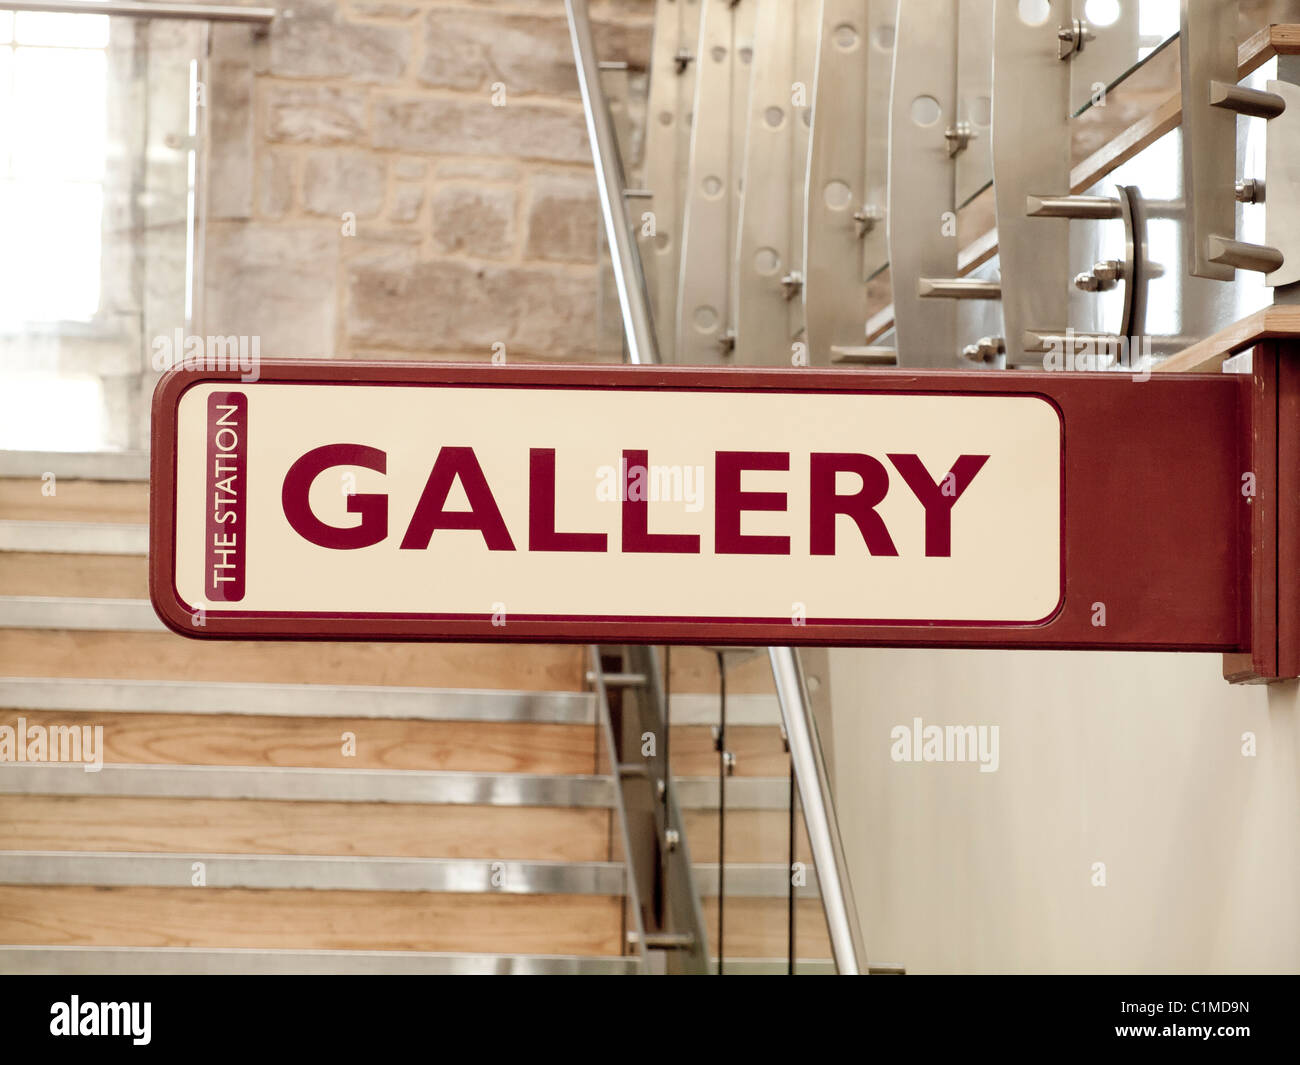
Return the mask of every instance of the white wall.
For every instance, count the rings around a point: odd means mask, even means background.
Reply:
[[[836,782],[839,815],[870,960],[903,963],[910,972],[1171,972],[1300,971],[1300,684],[1234,688],[1220,679],[1220,656],[1058,652],[870,650],[831,652]],[[979,773],[977,765],[891,761],[890,729],[919,716],[927,724],[998,724],[1001,761],[997,772]],[[1092,887],[1092,862],[1105,862],[1106,887]],[[1242,733],[1256,733],[1257,756],[1242,756]]]

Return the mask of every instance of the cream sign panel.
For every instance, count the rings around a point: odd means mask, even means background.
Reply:
[[[178,399],[175,433],[174,593],[181,606],[211,615],[492,618],[504,626],[519,618],[741,622],[1040,623],[1056,612],[1062,596],[1062,425],[1056,406],[1039,395],[876,393],[403,384],[242,382],[194,383]]]

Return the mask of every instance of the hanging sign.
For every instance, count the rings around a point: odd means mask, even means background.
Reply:
[[[151,596],[162,620],[186,636],[319,638],[1051,646],[1236,646],[1237,608],[1213,603],[1238,577],[1235,459],[1213,449],[1239,430],[1239,384],[1231,379],[1182,377],[1138,383],[1115,376],[576,367],[419,366],[317,361],[264,362],[254,383],[230,373],[173,371],[159,383],[154,406]],[[1159,463],[1176,446],[1179,465]]]

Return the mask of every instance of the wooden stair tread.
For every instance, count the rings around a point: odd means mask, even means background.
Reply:
[[[346,769],[395,769],[560,774],[597,772],[595,725],[514,722],[480,722],[216,715],[0,710],[0,723],[13,725],[19,714],[32,725],[102,725],[105,763],[256,766],[294,766]],[[355,741],[345,741],[344,733],[350,733]]]
[[[348,855],[544,861],[607,861],[610,811],[597,809],[467,806],[272,801],[268,800],[0,795],[0,850],[63,850],[232,854]]]
[[[148,522],[149,486],[147,482],[110,482],[59,478],[55,477],[53,496],[43,493],[44,483],[40,478],[0,478],[0,519],[23,520],[97,522],[143,524]]]
[[[455,951],[596,955],[620,954],[623,899],[605,896],[480,894],[466,895],[372,891],[315,891],[188,888],[0,885],[0,942],[12,944],[226,947],[311,949]]]

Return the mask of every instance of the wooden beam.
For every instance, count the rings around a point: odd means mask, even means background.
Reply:
[[[1273,338],[1300,337],[1300,307],[1276,305],[1262,309],[1173,355],[1154,368],[1154,372],[1164,373],[1185,372],[1215,372],[1227,358],[1252,346],[1258,341]]]

